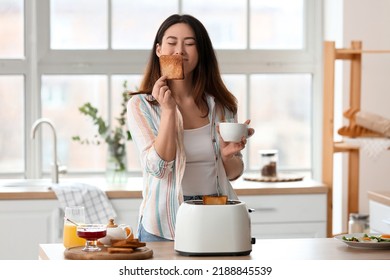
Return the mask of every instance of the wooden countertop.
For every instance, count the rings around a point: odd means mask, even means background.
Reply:
[[[255,244],[253,245],[251,254],[247,256],[189,257],[180,255],[174,251],[174,242],[148,242],[146,246],[154,251],[151,260],[208,260],[212,259],[225,260],[261,260],[265,261],[278,260],[390,260],[389,250],[363,249],[352,248],[348,246],[340,241],[333,238],[307,238],[303,239],[257,239]],[[39,244],[39,259],[44,260],[64,260],[63,254],[65,249],[62,244]]]
[[[241,196],[250,195],[292,194],[328,193],[328,187],[321,183],[310,179],[305,179],[301,181],[289,182],[279,182],[275,183],[247,181],[241,178],[232,183],[237,195]],[[47,185],[38,185],[31,182],[31,186],[16,186],[14,185],[24,181],[22,180],[17,181],[11,180],[0,180],[0,200],[19,200],[42,199],[56,199],[55,193],[50,188],[50,183],[48,180]],[[82,179],[64,179],[59,182],[81,182],[97,186],[106,192],[108,197],[111,199],[128,198],[142,198],[142,177],[129,177],[128,182],[125,184],[110,185],[105,180],[100,178]],[[15,184],[11,186],[4,186],[8,184]]]
[[[382,191],[368,191],[368,199],[371,200],[381,203],[385,205],[390,206],[390,191],[388,190],[384,190]]]

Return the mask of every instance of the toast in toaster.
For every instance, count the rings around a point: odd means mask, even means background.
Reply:
[[[227,204],[227,196],[210,196],[205,195],[202,199],[203,199],[203,204],[206,205],[223,205]]]
[[[175,80],[179,80],[184,79],[183,63],[182,56],[180,55],[161,55],[159,59],[160,64],[161,76],[167,76],[168,79]]]

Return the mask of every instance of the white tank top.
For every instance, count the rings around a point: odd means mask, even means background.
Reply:
[[[184,130],[184,146],[186,157],[186,166],[182,182],[183,194],[187,196],[215,194],[217,192],[216,187],[216,164],[215,155],[211,135],[210,123],[209,125],[194,129]]]

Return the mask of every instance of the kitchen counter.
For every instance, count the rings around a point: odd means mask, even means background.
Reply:
[[[387,206],[390,206],[390,191],[388,190],[384,190],[382,191],[368,191],[368,199],[371,200],[381,203]]]
[[[151,260],[210,260],[214,259],[223,260],[261,260],[265,261],[276,260],[390,260],[389,250],[362,249],[352,248],[341,242],[333,238],[308,238],[304,239],[257,239],[255,244],[253,245],[251,254],[247,256],[190,257],[180,255],[174,251],[174,242],[148,242],[146,246],[154,251]],[[65,249],[62,244],[39,244],[39,260],[64,260],[63,254]]]
[[[247,181],[241,178],[232,183],[237,195],[259,195],[282,194],[301,194],[324,193],[328,193],[328,187],[321,183],[310,179],[305,179],[301,181],[289,182],[278,182],[276,183]],[[121,198],[142,198],[142,177],[130,177],[126,184],[109,185],[104,179],[84,179],[80,180],[74,179],[60,179],[60,182],[78,182],[87,183],[98,187],[105,191],[107,195],[110,199]],[[18,200],[41,199],[56,199],[55,193],[49,188],[50,182],[48,182],[48,186],[39,186],[35,185],[29,186],[4,186],[7,180],[0,180],[0,200]]]

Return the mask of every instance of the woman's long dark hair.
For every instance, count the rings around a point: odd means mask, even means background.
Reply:
[[[184,23],[189,25],[193,30],[195,34],[196,45],[199,58],[196,68],[194,69],[192,79],[194,100],[199,108],[207,107],[205,92],[215,97],[217,104],[227,108],[234,113],[237,113],[237,100],[233,94],[228,90],[222,80],[216,56],[208,33],[203,24],[197,19],[190,15],[182,15],[174,14],[166,19],[159,28],[154,41],[153,46],[143,79],[138,92],[131,94],[147,93],[151,93],[156,80],[161,77],[159,59],[156,53],[157,44],[161,45],[166,30],[171,26],[178,23]]]

